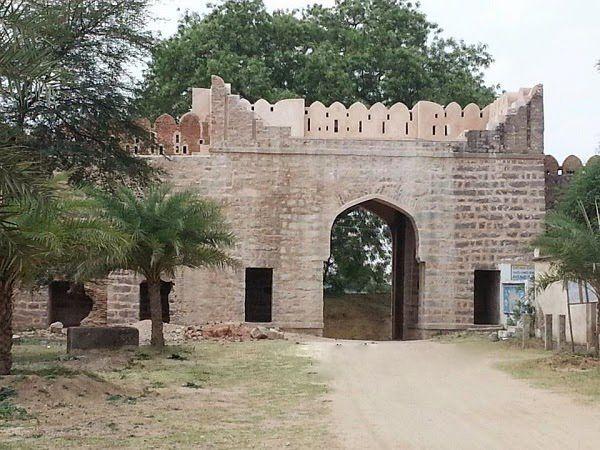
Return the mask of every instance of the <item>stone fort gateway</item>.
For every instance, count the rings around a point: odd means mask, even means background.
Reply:
[[[181,270],[175,279],[163,282],[163,320],[185,325],[212,322],[267,322],[282,328],[320,334],[323,329],[323,265],[330,255],[330,232],[337,217],[355,208],[362,207],[385,219],[392,233],[392,338],[397,339],[421,338],[442,330],[453,330],[500,322],[500,266],[531,263],[530,239],[539,233],[547,206],[553,202],[553,188],[582,165],[576,157],[568,157],[562,167],[550,156],[544,156],[543,90],[541,86],[504,94],[483,109],[472,103],[464,108],[455,103],[444,106],[422,100],[411,109],[400,103],[391,106],[354,104],[347,108],[338,102],[327,107],[317,101],[308,107],[303,99],[289,99],[270,104],[262,99],[253,104],[231,93],[231,87],[216,75],[210,88],[193,89],[192,110],[177,120],[166,114],[145,125],[154,136],[153,145],[135,139],[126,147],[165,170],[165,178],[177,186],[195,188],[221,205],[237,239],[233,254],[240,263],[237,268],[221,270]],[[14,320],[17,328],[44,327],[58,319],[68,326],[84,324],[121,325],[149,318],[147,288],[138,276],[124,272],[111,275],[107,280],[82,286],[58,280],[42,291],[21,291],[15,300]]]

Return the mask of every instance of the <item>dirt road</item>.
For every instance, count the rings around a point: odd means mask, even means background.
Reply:
[[[556,449],[600,449],[600,406],[589,406],[562,395],[535,388],[494,368],[489,353],[473,351],[463,345],[425,341],[366,344],[354,341],[323,341],[310,342],[310,349],[320,362],[319,370],[331,379],[332,391],[330,395],[334,421],[333,430],[343,448],[372,449]]]

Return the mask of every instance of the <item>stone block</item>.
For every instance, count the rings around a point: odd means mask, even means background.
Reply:
[[[132,327],[69,327],[67,333],[67,351],[70,352],[74,350],[103,349],[114,349],[129,346],[139,346],[139,329]]]

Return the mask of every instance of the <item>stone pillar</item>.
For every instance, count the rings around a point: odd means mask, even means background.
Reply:
[[[559,350],[563,350],[567,347],[566,340],[566,316],[562,314],[558,316],[558,328],[557,343],[557,347]]]
[[[120,325],[125,325],[139,321],[139,304],[140,290],[139,286],[140,280],[134,273],[125,271],[112,272],[108,278],[107,283],[107,325],[111,326]]]
[[[211,143],[215,143],[227,140],[228,114],[227,108],[228,106],[228,96],[230,93],[230,89],[219,76],[212,76],[211,81],[211,122],[210,127],[211,139]]]
[[[544,314],[544,346],[545,350],[553,350],[553,322],[551,314]]]
[[[596,317],[597,319],[596,313],[597,303],[590,303],[586,305],[586,337],[587,351],[591,351],[595,349],[596,345],[597,336],[596,331]]]

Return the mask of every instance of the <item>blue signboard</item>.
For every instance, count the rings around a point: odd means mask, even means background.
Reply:
[[[524,301],[526,293],[524,283],[503,283],[503,314],[512,314],[515,308],[518,301]]]

